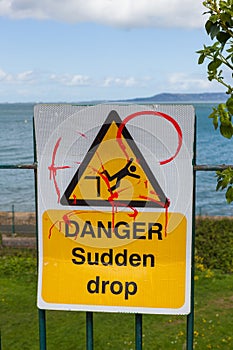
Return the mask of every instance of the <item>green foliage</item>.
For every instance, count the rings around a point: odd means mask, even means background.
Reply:
[[[225,273],[233,273],[233,221],[230,219],[215,220],[202,218],[197,221],[196,228],[196,254],[198,257],[198,263],[203,263],[204,268],[215,269],[220,270]]]
[[[226,193],[226,199],[228,203],[231,203],[233,200],[233,186],[232,188],[233,182],[233,169],[229,168],[230,169],[226,169],[223,171],[217,171],[217,190],[221,189],[222,190],[226,188],[228,186]],[[227,185],[230,184],[229,186]]]
[[[229,111],[231,108],[231,104],[233,103],[233,98],[230,98],[228,104],[230,107],[229,109],[227,106],[227,104],[222,103],[217,106],[217,108],[213,108],[213,112],[208,117],[213,119],[213,124],[215,129],[217,129],[219,125],[219,120],[220,122],[220,131],[222,135],[226,138],[230,139],[232,137],[233,131],[233,126],[231,121],[229,118]]]
[[[23,276],[21,275],[26,275],[30,277],[34,275],[35,276],[37,272],[37,263],[34,254],[25,253],[20,251],[18,251],[15,255],[8,254],[0,256],[0,275],[12,277]]]
[[[220,104],[217,109],[216,107],[210,117],[213,118],[213,123],[216,130],[220,123],[220,132],[224,137],[231,138],[233,134],[232,116],[233,114],[233,88],[230,83],[226,83],[226,77],[229,71],[232,77],[233,65],[233,0],[227,0],[222,1],[216,0],[208,0],[203,2],[203,4],[208,10],[206,13],[210,15],[205,25],[206,32],[214,42],[212,45],[208,46],[204,45],[202,50],[196,51],[199,55],[198,64],[203,64],[207,59],[208,63],[207,68],[208,78],[210,81],[215,80],[217,81],[226,88],[226,92],[229,96],[225,104]],[[225,78],[223,74],[223,70],[225,74]]]
[[[221,103],[216,109],[215,107],[209,117],[213,119],[213,124],[215,129],[219,129],[221,134],[226,138],[231,139],[233,134],[233,125],[232,121],[233,111],[233,87],[231,81],[227,83],[227,78],[229,74],[233,78],[233,0],[207,0],[202,3],[209,10],[204,13],[210,15],[205,25],[205,29],[207,33],[214,42],[209,46],[204,45],[202,50],[196,51],[199,55],[198,64],[203,64],[206,60],[208,61],[207,70],[208,78],[210,81],[215,80],[226,88],[226,93],[229,96],[226,103]],[[222,177],[224,177],[224,185],[227,190],[226,195],[227,202],[230,203],[233,201],[232,186],[225,186],[225,179],[228,178],[230,184],[232,184],[233,179],[231,170],[226,170],[222,176],[218,173],[218,182],[217,189],[223,189],[222,185]]]

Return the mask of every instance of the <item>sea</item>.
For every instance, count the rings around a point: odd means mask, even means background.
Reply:
[[[2,103],[0,106],[0,165],[31,164],[34,160],[33,131],[33,103]],[[208,116],[216,104],[212,103],[195,103],[189,102],[194,106],[196,114],[197,133],[196,164],[203,165],[233,164],[233,139],[229,140],[222,137],[219,132],[214,130],[211,119]],[[0,211],[35,212],[35,206],[34,174],[34,170],[12,169],[2,169],[0,166]],[[196,215],[205,216],[233,216],[233,204],[227,204],[225,198],[225,191],[220,191],[216,192],[216,175],[215,171],[196,171],[196,204],[195,202]]]

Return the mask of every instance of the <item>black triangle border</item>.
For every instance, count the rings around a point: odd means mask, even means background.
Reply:
[[[61,205],[78,206],[111,206],[108,200],[98,199],[94,200],[74,199],[69,199],[74,189],[78,183],[87,166],[90,162],[94,155],[97,147],[102,141],[108,130],[114,121],[118,127],[121,125],[122,121],[118,114],[114,109],[109,114],[97,135],[82,162],[73,177],[70,183],[61,198],[60,203]],[[149,200],[141,201],[133,200],[129,202],[124,200],[119,201],[129,207],[143,207],[164,208],[167,206],[168,200],[162,190],[159,184],[155,178],[152,172],[142,154],[126,127],[126,126],[122,129],[122,133],[127,143],[130,139],[130,144],[129,146],[134,153],[137,159],[140,159],[140,165],[145,173],[152,186],[160,198],[160,202],[157,203]]]

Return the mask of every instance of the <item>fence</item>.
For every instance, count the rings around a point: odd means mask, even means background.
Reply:
[[[233,165],[195,165],[195,157],[194,159],[193,171],[194,175],[193,200],[193,222],[192,245],[192,259],[191,282],[191,312],[187,315],[186,332],[186,340],[187,350],[193,350],[194,321],[194,258],[195,224],[195,199],[196,175],[195,177],[197,171],[212,171],[223,170],[229,167],[233,167]],[[46,339],[46,310],[38,309],[39,327],[39,336],[40,350],[47,350]],[[86,312],[86,350],[93,350],[94,346],[94,334],[93,330],[94,326],[93,316],[93,312]],[[26,169],[34,171],[35,189],[35,200],[37,204],[37,170],[36,155],[35,157],[35,162],[31,164],[5,165],[0,165],[0,169]],[[142,350],[142,338],[143,314],[135,314],[135,350]],[[38,248],[38,231],[37,233],[37,250]],[[1,332],[0,334],[0,350],[1,350]],[[37,208],[36,210],[36,219],[37,217]],[[14,225],[14,221],[12,221],[12,225]]]

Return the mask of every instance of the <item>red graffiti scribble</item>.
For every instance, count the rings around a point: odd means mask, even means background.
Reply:
[[[68,214],[64,214],[66,215],[63,215],[63,221],[67,224],[69,225],[67,226],[71,226],[71,224],[70,220],[68,216]]]
[[[117,210],[115,206],[115,202],[114,201],[110,201],[109,199],[109,203],[111,204],[112,208],[112,223],[111,228],[114,233],[115,227],[115,216],[116,210]]]
[[[146,200],[149,200],[154,202],[161,206],[161,208],[164,208],[165,210],[165,238],[167,235],[168,217],[168,209],[170,205],[170,200],[168,199],[167,198],[165,204],[161,202],[154,199],[155,198],[140,195],[139,198]],[[150,191],[153,192],[155,191]]]
[[[146,190],[148,187],[148,180],[145,180],[144,183]]]
[[[142,195],[139,195],[139,197],[140,199],[149,200],[159,205],[164,208],[164,203],[160,201],[155,200],[154,198]]]
[[[135,221],[138,214],[138,210],[136,208],[129,206],[129,208],[134,212],[132,214],[128,214],[128,216],[133,218],[134,220]]]
[[[104,172],[105,169],[100,156],[97,150],[96,153],[96,154],[100,162],[101,167]]]
[[[182,131],[178,123],[170,116],[164,113],[155,111],[149,111],[151,110],[147,111],[143,111],[137,112],[127,116],[121,123],[117,132],[117,136],[116,138],[119,145],[125,155],[127,160],[129,159],[129,156],[126,150],[126,146],[123,143],[122,136],[122,132],[126,124],[131,120],[136,117],[142,116],[143,115],[158,116],[163,118],[169,121],[175,128],[177,132],[178,136],[178,145],[175,154],[171,157],[165,160],[161,161],[160,160],[160,165],[163,165],[168,163],[172,161],[176,157],[180,150],[182,145],[182,140],[183,136],[182,135]]]
[[[75,206],[77,203],[77,198],[75,194],[73,194],[74,204]]]
[[[86,138],[87,138],[87,137],[84,133],[77,131],[76,131],[81,137]]]
[[[157,194],[153,189],[152,191],[151,189],[150,194],[157,195]]]
[[[107,200],[110,202],[113,202],[115,198],[116,200],[119,196],[117,191],[112,193],[111,194]]]
[[[50,226],[48,238],[50,239],[51,237],[53,228],[55,227],[57,223],[59,223],[59,221],[55,221],[51,227]],[[60,227],[61,229],[60,223],[59,225],[59,233],[60,231]]]
[[[100,162],[101,167],[102,171],[100,173],[97,169],[98,176],[99,174],[105,183],[109,192],[110,192],[110,195],[114,194],[113,193],[111,189],[111,186],[109,181],[107,177],[104,173],[105,169],[106,170],[104,166],[100,156],[97,150],[96,152],[97,156]],[[111,201],[111,199],[107,199],[110,201]]]
[[[56,180],[57,172],[57,170],[60,170],[70,168],[70,166],[55,166],[55,162],[56,154],[62,138],[60,137],[57,141],[54,148],[52,156],[52,160],[51,164],[48,168],[48,169],[50,172],[50,180],[54,179],[53,180],[54,184],[58,199],[58,204],[60,201],[60,190],[58,184]]]
[[[131,206],[124,204],[119,201],[115,201],[113,200],[118,199],[120,193],[130,188],[130,186],[126,187],[114,192],[113,193],[110,187],[111,195],[108,199],[108,200],[111,204],[114,211],[112,209],[112,215],[116,215],[114,214],[118,212],[117,211],[119,206],[124,207],[130,208],[133,212],[132,214],[128,214],[129,217],[133,217],[134,219],[135,220],[138,214],[138,211],[134,208]],[[113,224],[113,230],[115,226]]]
[[[50,228],[49,231],[48,239],[52,238],[51,237],[53,228],[58,224],[59,226],[59,232],[61,232],[61,225],[63,224],[67,224],[65,225],[71,226],[72,224],[70,218],[73,216],[78,214],[78,215],[86,213],[88,213],[88,211],[81,211],[73,210],[67,213],[62,216],[62,220],[58,220],[53,223]],[[74,238],[75,239],[77,239],[78,232],[77,232]]]

